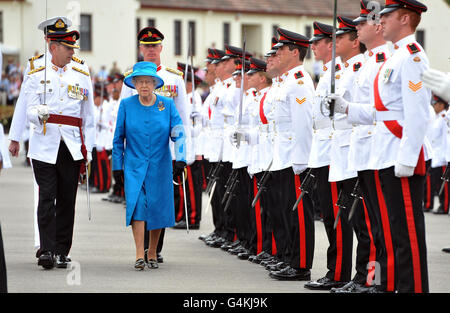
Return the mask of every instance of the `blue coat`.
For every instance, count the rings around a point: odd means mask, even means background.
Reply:
[[[172,159],[169,144],[169,139],[174,140],[176,161],[185,161],[186,157],[185,146],[185,134],[181,119],[172,99],[157,95],[156,103],[151,106],[142,106],[137,95],[123,99],[120,103],[113,143],[112,157],[113,161],[113,170],[124,170],[124,186],[126,202],[126,226],[130,225],[135,210],[143,213],[144,219],[147,223],[147,230],[174,226],[175,221],[174,210]]]

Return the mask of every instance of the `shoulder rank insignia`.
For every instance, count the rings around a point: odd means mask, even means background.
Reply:
[[[29,73],[28,71],[28,75],[30,75],[41,71],[45,69],[45,66],[41,66],[43,67],[40,67],[30,71]]]
[[[34,65],[34,61],[43,57],[45,55],[43,54],[35,56],[33,56],[33,57],[29,59],[30,67],[30,69],[31,71],[35,69]]]
[[[87,72],[76,67],[72,67],[72,69],[83,74],[87,76],[89,76],[91,75]]]
[[[126,77],[130,75],[133,71],[133,69],[131,69],[123,73],[124,77]]]
[[[341,70],[341,68],[340,64],[336,64],[335,69],[336,72]]]
[[[80,64],[84,64],[85,62],[85,61],[78,58],[74,56],[73,55],[72,60]]]
[[[166,67],[166,70],[171,73],[181,76],[183,76],[183,72],[182,72],[178,70],[172,69],[168,67]]]
[[[294,74],[294,77],[297,79],[303,78],[304,76],[302,72],[303,71],[298,71],[298,72]]]
[[[414,92],[415,92],[419,91],[422,87],[422,81],[421,81],[416,84],[411,81],[409,81],[409,88]]]
[[[376,61],[377,63],[384,62],[385,62],[386,58],[386,57],[384,52],[380,52],[376,54]]]
[[[361,62],[358,62],[354,64],[353,67],[353,71],[356,72],[361,68],[362,64]]]
[[[407,45],[408,51],[411,53],[409,54],[414,54],[419,52],[422,50],[414,43],[412,43]]]

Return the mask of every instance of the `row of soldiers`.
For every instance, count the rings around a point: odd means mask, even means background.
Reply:
[[[202,155],[209,163],[207,210],[212,207],[214,232],[200,237],[208,246],[221,248],[253,262],[263,264],[273,279],[306,281],[305,288],[341,293],[366,292],[429,292],[423,202],[425,177],[433,151],[426,135],[432,120],[431,93],[423,84],[421,74],[429,68],[427,56],[414,35],[426,6],[415,0],[390,0],[382,7],[373,6],[370,1],[362,0],[360,16],[355,19],[338,16],[335,48],[336,56],[333,60],[333,26],[318,22],[313,23],[314,33],[312,39],[280,27],[265,60],[254,59],[249,52],[235,46],[226,46],[226,50],[210,49],[206,64],[206,80],[215,81],[202,107],[202,128],[196,140],[196,155]],[[320,209],[328,240],[326,276],[311,281],[311,270],[314,253],[314,206]],[[323,74],[316,88],[303,63],[310,46],[316,60],[323,63]],[[352,256],[354,235],[356,235],[356,257]],[[351,278],[353,259],[357,273]],[[317,198],[310,197],[314,190]]]

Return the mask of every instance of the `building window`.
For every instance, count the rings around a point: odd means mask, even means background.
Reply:
[[[223,33],[224,47],[230,44],[230,23],[224,23],[223,26]]]
[[[279,27],[279,25],[273,25],[272,28],[272,36],[276,37],[277,38],[278,38],[278,34],[277,30]]]
[[[147,26],[150,27],[155,27],[156,25],[155,19],[148,19],[147,22]]]
[[[88,14],[81,14],[80,17],[80,49],[83,51],[92,51],[92,15]]]
[[[175,55],[181,55],[182,53],[182,48],[181,42],[182,44],[182,37],[181,33],[182,25],[180,20],[175,20],[174,24],[175,32],[175,37],[174,35],[175,41]]]
[[[305,35],[307,38],[311,38],[312,36],[312,27],[308,25],[305,28]],[[306,59],[311,59],[311,49],[308,48],[308,53],[307,51]]]
[[[189,21],[189,26],[188,31],[190,32],[188,35],[190,39],[190,43],[191,51],[190,51],[193,57],[194,56],[196,55],[196,25],[195,21]]]
[[[416,33],[416,39],[419,44],[425,49],[425,30],[417,30]]]
[[[0,11],[0,42],[3,43],[3,13],[4,12]]]

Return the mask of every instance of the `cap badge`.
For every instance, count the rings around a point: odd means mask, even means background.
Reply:
[[[65,23],[60,19],[56,22],[55,27],[58,28],[65,28]]]

